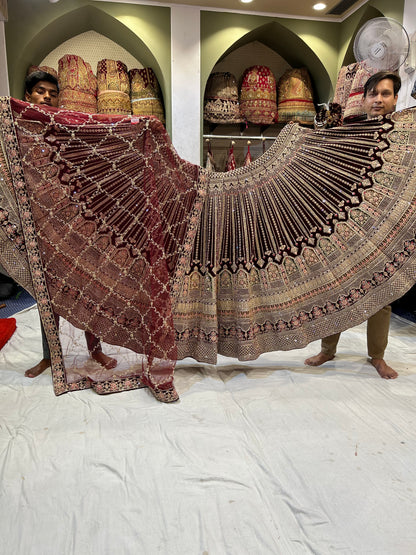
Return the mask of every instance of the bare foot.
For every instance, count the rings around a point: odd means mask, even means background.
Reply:
[[[32,378],[36,377],[42,373],[48,368],[51,366],[51,360],[49,359],[43,358],[38,364],[31,368],[26,371],[25,374],[26,377]]]
[[[90,354],[92,358],[107,369],[111,369],[116,367],[117,365],[117,360],[106,355],[102,352],[100,351],[98,352]]]
[[[371,364],[375,367],[380,376],[385,379],[394,379],[398,377],[398,373],[393,369],[389,366],[387,364],[384,360],[385,359],[379,359],[373,358],[371,359],[370,360]]]
[[[332,360],[335,357],[326,354],[322,352],[319,353],[319,354],[306,359],[304,362],[305,365],[314,366],[319,366],[328,361]]]

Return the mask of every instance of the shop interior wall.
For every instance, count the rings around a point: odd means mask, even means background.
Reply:
[[[28,66],[41,61],[64,41],[82,33],[93,30],[120,45],[144,66],[151,66],[158,77],[164,97],[168,132],[172,132],[172,70],[171,31],[171,12],[176,8],[127,3],[99,2],[91,0],[62,0],[56,3],[13,0],[9,5],[9,21],[5,24],[10,94],[17,97],[22,97],[22,81]],[[343,22],[335,22],[279,18],[200,10],[200,67],[194,69],[200,73],[200,111],[193,116],[187,113],[189,125],[194,125],[195,129],[202,130],[203,95],[208,77],[213,68],[235,50],[253,42],[260,42],[278,54],[292,67],[306,66],[311,74],[317,103],[326,102],[332,98],[338,72],[343,62],[351,52],[353,38],[364,20],[381,14],[402,21],[405,0],[371,0]],[[201,145],[195,145],[195,151],[202,151]]]
[[[307,66],[317,89],[318,97],[326,100],[331,95],[336,78],[338,58],[338,31],[336,25],[330,22],[263,17],[238,14],[209,12],[201,12],[201,97],[202,99],[208,77],[216,63],[234,49],[254,41],[260,41],[283,57],[292,67]]]
[[[9,19],[5,26],[8,69],[11,95],[21,99],[23,92],[22,85],[28,66],[32,64],[39,64],[48,54],[62,43],[81,33],[93,30],[107,37],[124,48],[145,67],[152,67],[159,81],[163,93],[165,104],[167,125],[169,129],[171,118],[170,107],[171,85],[170,10],[166,7],[87,1],[89,0],[63,0],[55,4],[44,2],[29,3],[25,0],[14,0],[9,5]]]
[[[95,74],[99,60],[105,58],[119,60],[126,64],[128,70],[137,68],[138,69],[144,68],[142,63],[133,56],[123,47],[101,34],[91,30],[80,34],[60,44],[45,57],[39,64],[53,68],[58,72],[58,63],[60,58],[66,54],[70,53],[81,57],[90,64]]]
[[[390,0],[371,0],[363,6],[340,24],[340,30],[339,34],[340,38],[339,49],[338,68],[345,65],[355,62],[353,51],[353,43],[356,34],[363,24],[372,18],[381,17],[389,17],[401,23],[403,22],[404,4],[404,0],[395,0],[394,2]]]

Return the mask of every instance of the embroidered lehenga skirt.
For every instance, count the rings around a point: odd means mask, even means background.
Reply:
[[[0,214],[1,263],[15,279],[35,295],[51,349],[53,382],[56,394],[93,386],[100,394],[147,385],[160,400],[174,400],[173,373],[175,360],[190,356],[201,362],[215,363],[218,354],[251,361],[264,352],[300,348],[317,339],[361,323],[385,305],[404,294],[415,282],[415,174],[416,112],[410,109],[387,117],[318,132],[288,123],[270,149],[250,165],[227,173],[209,172],[178,157],[162,124],[155,118],[85,114],[32,105],[4,97],[1,101],[2,144]],[[122,371],[72,373],[65,364],[54,312],[79,329],[89,331],[104,341],[137,354],[139,363]]]
[[[80,56],[67,54],[60,58],[58,62],[59,88],[60,88],[59,99],[59,107],[63,109],[80,111],[90,113],[97,113],[97,80],[89,63],[85,62]]]

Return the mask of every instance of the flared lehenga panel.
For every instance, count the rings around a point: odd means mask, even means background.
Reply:
[[[214,364],[218,353],[248,361],[267,351],[299,348],[314,340],[358,324],[409,289],[415,280],[415,185],[414,168],[416,135],[415,110],[407,110],[385,118],[322,131],[307,130],[294,123],[286,126],[270,149],[251,165],[224,174],[210,172],[180,159],[162,125],[154,118],[94,115],[31,105],[11,99],[1,99],[1,109],[4,179],[0,201],[2,264],[14,276],[14,261],[18,259],[37,299],[51,349],[55,393],[93,386],[100,394],[147,385],[163,400],[174,400],[173,373],[174,361],[188,356]],[[54,314],[60,315],[77,328],[89,331],[106,342],[137,354],[136,365],[113,371],[70,371],[65,365]]]
[[[289,124],[266,154],[249,166],[227,173],[202,174],[207,192],[190,254],[175,284],[174,316],[179,358],[190,356],[214,364],[218,353],[250,361],[264,352],[300,348],[312,341],[349,328],[367,319],[378,310],[403,294],[415,282],[415,178],[414,174],[416,130],[414,110],[410,110],[382,119],[330,130],[316,131]]]

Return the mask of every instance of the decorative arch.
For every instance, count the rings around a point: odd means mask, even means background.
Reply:
[[[307,67],[313,84],[315,89],[316,97],[326,102],[333,94],[333,89],[330,77],[325,67],[313,49],[295,32],[274,20],[274,21],[261,25],[247,33],[237,40],[229,47],[222,54],[209,69],[208,74],[204,75],[205,81],[202,85],[204,90],[210,73],[215,65],[236,49],[255,41],[262,43],[273,50],[285,59],[290,66],[295,67]]]
[[[9,55],[9,74],[11,95],[21,99],[24,91],[22,89],[25,74],[29,65],[38,63],[51,51],[67,40],[84,32],[93,30],[107,37],[121,46],[142,63],[144,67],[152,67],[159,81],[165,101],[166,112],[170,111],[170,71],[167,77],[162,70],[163,64],[142,39],[130,28],[115,17],[96,7],[88,5],[66,13],[52,20],[30,37],[27,43],[23,45],[15,59]]]

